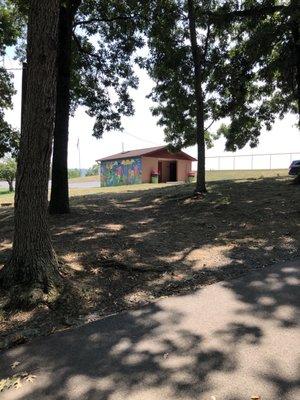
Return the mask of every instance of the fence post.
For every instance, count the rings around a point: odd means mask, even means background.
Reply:
[[[251,156],[251,170],[253,170],[253,153]]]
[[[220,159],[221,157],[219,155],[218,160],[218,170],[220,170]]]
[[[269,161],[270,164],[269,169],[271,169],[272,163],[272,156],[270,153],[270,163]]]

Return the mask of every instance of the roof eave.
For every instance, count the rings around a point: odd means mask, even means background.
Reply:
[[[95,160],[98,163],[106,161],[113,161],[125,159],[129,157],[131,158],[144,157],[148,157],[155,156],[155,153],[163,149],[167,149],[168,145],[164,146],[160,146],[154,149],[148,149],[151,151],[142,154],[138,154],[134,155],[125,154],[122,157],[122,153],[115,154],[117,155],[115,156],[110,156]],[[180,153],[185,157],[184,159],[191,161],[196,161],[198,160],[189,155],[181,150]],[[175,159],[176,157],[176,153],[174,153]]]

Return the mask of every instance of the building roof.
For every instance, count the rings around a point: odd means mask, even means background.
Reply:
[[[104,161],[111,161],[120,159],[138,157],[142,156],[163,158],[163,152],[169,157],[173,155],[176,160],[176,158],[183,159],[192,161],[196,161],[196,159],[181,151],[175,153],[171,153],[166,146],[158,146],[156,147],[138,149],[126,151],[109,156],[96,160],[97,162]]]

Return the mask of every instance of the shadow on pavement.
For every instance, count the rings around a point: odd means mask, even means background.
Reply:
[[[297,375],[297,343],[299,346],[299,332],[297,328],[297,313],[299,309],[299,295],[297,287],[299,280],[299,261],[266,268],[238,279],[225,281],[199,290],[192,294],[167,298],[134,311],[118,314],[71,331],[59,333],[46,338],[39,339],[28,345],[9,350],[1,356],[1,377],[12,375],[11,364],[19,360],[16,372],[27,371],[38,376],[32,383],[26,382],[20,390],[11,389],[3,393],[3,400],[13,399],[98,400],[119,400],[200,399],[207,400],[215,396],[217,400],[248,400],[252,394],[260,394],[263,400],[294,400],[299,397]]]

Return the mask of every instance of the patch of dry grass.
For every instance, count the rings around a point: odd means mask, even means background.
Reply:
[[[271,169],[267,170],[233,170],[211,171],[206,172],[207,181],[210,182],[222,180],[237,180],[252,179],[256,179],[276,177],[286,177],[288,173],[286,169]]]
[[[69,179],[70,183],[85,182],[90,182],[99,181],[99,175],[93,175],[91,176],[86,176],[73,178]]]
[[[14,194],[15,193],[11,193],[7,190],[3,189],[0,188],[0,205],[3,204],[7,203],[11,203],[13,202]]]

